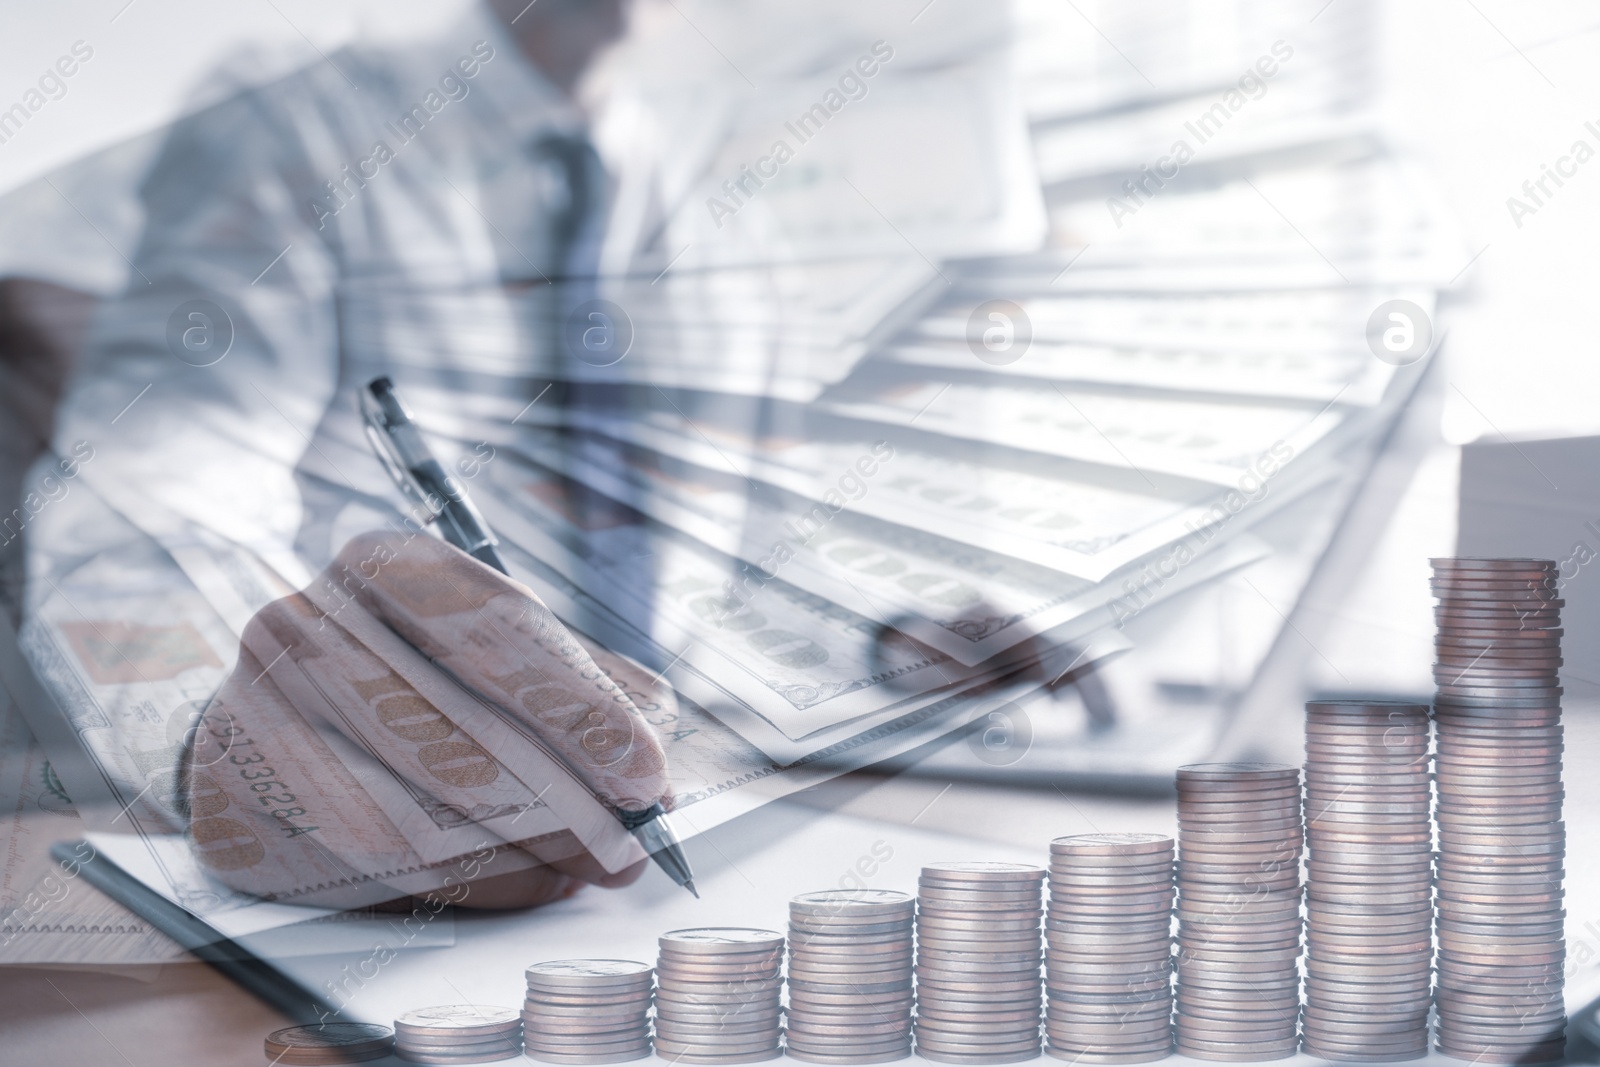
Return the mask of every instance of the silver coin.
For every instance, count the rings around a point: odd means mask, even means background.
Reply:
[[[1026,895],[1009,894],[1004,896],[973,893],[956,893],[932,890],[927,887],[920,887],[919,914],[930,913],[976,917],[993,912],[1024,912],[1037,910],[1042,902],[1037,891]]]
[[[765,1061],[778,1058],[783,1055],[782,1046],[756,1054],[744,1053],[725,1054],[707,1053],[692,1054],[688,1053],[678,1053],[671,1057],[673,1064],[691,1065],[689,1067],[719,1067],[724,1064],[739,1064]]]
[[[1262,762],[1225,762],[1182,765],[1176,770],[1179,780],[1211,781],[1215,780],[1234,781],[1264,781],[1295,777],[1300,769],[1291,765]]]
[[[829,927],[806,925],[791,922],[789,929],[789,947],[809,945],[890,943],[912,930],[912,919],[908,916],[905,920],[892,923],[865,925],[858,927],[835,926]]]
[[[835,1055],[821,1053],[801,1047],[790,1046],[787,1051],[789,1057],[806,1062],[829,1064],[849,1065],[882,1063],[905,1058],[911,1054],[911,1046],[908,1041],[902,1046],[889,1051],[878,1053],[865,1052],[857,1054],[841,1054]]]
[[[691,1056],[749,1056],[781,1051],[778,1034],[774,1034],[767,1038],[743,1044],[703,1041],[678,1042],[664,1039],[658,1036],[655,1042],[655,1053],[665,1059],[681,1061]]]
[[[408,1050],[430,1053],[466,1053],[478,1051],[496,1051],[509,1046],[521,1050],[523,1038],[520,1028],[516,1031],[489,1037],[463,1038],[450,1039],[437,1037],[414,1037],[396,1041],[396,1049],[402,1054]]]
[[[966,915],[950,916],[932,912],[919,915],[915,922],[915,929],[937,929],[987,931],[998,933],[1017,930],[1037,929],[1041,918],[1039,909],[1029,909],[1010,913],[974,913]]]
[[[1094,833],[1065,836],[1051,840],[1050,849],[1053,856],[1064,854],[1076,856],[1136,856],[1170,852],[1175,844],[1170,836],[1155,834],[1129,833]]]
[[[325,1050],[336,1050],[342,1054],[359,1054],[367,1052],[388,1050],[393,1044],[393,1032],[390,1028],[374,1024],[341,1022],[287,1027],[269,1033],[263,1042],[269,1057],[284,1053],[293,1054],[313,1053]]]
[[[790,904],[791,917],[897,917],[910,914],[914,906],[914,900],[910,895],[896,891],[884,890],[841,890],[820,891],[802,894],[791,899]]]
[[[397,1038],[396,1045],[397,1050],[411,1049],[424,1052],[440,1052],[463,1053],[478,1050],[496,1050],[509,1046],[520,1049],[522,1041],[522,1032],[520,1022],[517,1029],[496,1035],[477,1037],[448,1037],[412,1035]]]
[[[570,979],[580,983],[599,983],[607,979],[626,981],[645,981],[651,977],[653,970],[650,964],[637,961],[604,959],[580,960],[553,960],[526,967],[525,975],[529,981],[538,981],[542,983],[564,983]]]
[[[528,1058],[544,1062],[568,1065],[597,1065],[631,1061],[647,1057],[652,1054],[648,1043],[636,1052],[620,1054],[615,1053],[589,1054],[564,1054],[530,1051],[524,1053]]]
[[[784,943],[784,936],[776,931],[754,928],[721,927],[681,929],[667,932],[658,939],[660,947],[684,954],[697,954],[713,955],[754,951],[758,949],[781,949]]]
[[[994,1055],[1039,1048],[1042,1040],[1037,1031],[1006,1036],[1005,1040],[999,1039],[998,1035],[975,1034],[971,1035],[932,1030],[919,1027],[914,1035],[919,1054],[925,1055],[929,1052],[983,1053]]]
[[[531,1042],[525,1045],[523,1051],[526,1056],[537,1059],[552,1059],[559,1056],[590,1055],[617,1056],[629,1058],[637,1058],[637,1054],[643,1049],[647,1053],[651,1046],[651,1040],[647,1037],[629,1043],[594,1045],[549,1045]]]
[[[752,1007],[747,1010],[720,1011],[681,1007],[657,1013],[653,1018],[657,1030],[676,1030],[719,1027],[729,1032],[745,1032],[775,1028],[781,1026],[782,1006],[776,1002]]]
[[[1052,876],[1088,876],[1133,878],[1158,873],[1170,866],[1175,852],[1175,846],[1159,853],[1149,853],[1125,857],[1115,862],[1106,862],[1109,857],[1057,854],[1052,856],[1049,869]]]
[[[908,1047],[913,1035],[909,1029],[903,1033],[871,1036],[823,1036],[790,1032],[785,1036],[790,1049],[802,1049],[820,1053],[849,1054],[883,1053]]]
[[[884,965],[910,959],[912,954],[912,945],[909,940],[902,946],[897,946],[894,951],[879,951],[867,953],[852,953],[841,950],[820,951],[814,950],[792,954],[791,964],[847,965],[851,964]]]
[[[402,1059],[412,1062],[426,1064],[472,1064],[497,1061],[515,1058],[523,1054],[523,1049],[518,1046],[485,1052],[473,1052],[458,1054],[425,1052],[418,1050],[398,1050],[397,1055]]]
[[[1052,869],[1049,886],[1128,888],[1161,888],[1169,885],[1173,866],[1170,860],[1160,867],[1124,872],[1105,872],[1086,870]]]
[[[647,1009],[653,996],[653,987],[640,992],[633,992],[623,996],[599,996],[592,994],[578,996],[549,993],[537,990],[529,990],[525,997],[524,1010],[531,1009],[549,1011],[555,1014],[588,1011],[597,1009],[625,1011]]]
[[[451,1005],[411,1010],[398,1017],[394,1028],[396,1034],[425,1035],[440,1035],[483,1034],[515,1029],[519,1024],[517,1010],[495,1006],[463,1005]]]
[[[784,957],[782,949],[764,949],[758,952],[744,953],[724,953],[688,954],[662,950],[658,958],[657,968],[658,976],[663,971],[689,967],[708,968],[735,968],[751,966],[769,966],[781,963]]]
[[[1035,865],[982,861],[948,861],[924,865],[921,870],[922,876],[944,881],[969,881],[987,883],[1043,880],[1044,871]]]

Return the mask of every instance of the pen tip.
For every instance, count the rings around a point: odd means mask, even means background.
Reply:
[[[700,899],[700,895],[697,890],[692,879],[686,882],[685,886],[694,896],[697,900]]]

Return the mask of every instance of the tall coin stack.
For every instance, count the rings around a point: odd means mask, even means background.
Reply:
[[[1047,1034],[1051,1056],[1085,1063],[1124,1064],[1160,1059],[1171,1053],[1171,973],[1174,843],[1171,837],[1153,834],[1087,834],[1052,841],[1046,943]]]
[[[1437,625],[1436,699],[1437,907],[1437,1044],[1440,1052],[1484,1062],[1534,1062],[1561,1057],[1565,1046],[1563,999],[1563,899],[1564,843],[1562,767],[1560,608],[1556,564],[1545,559],[1432,559]]]
[[[777,931],[745,928],[706,928],[671,931],[659,938],[656,1007],[656,1053],[667,1061],[684,1064],[724,1064],[756,1062],[775,1058],[782,1053],[781,987],[783,982],[784,936]]]
[[[1299,769],[1285,764],[1221,763],[1184,766],[1177,771],[1179,838],[1176,1044],[1178,1052],[1203,1059],[1234,1061],[1274,1059],[1294,1055],[1299,1042],[1300,859],[1303,842]]]
[[[923,867],[920,877],[916,935],[917,1012],[915,1030],[917,1053],[926,1059],[950,1063],[1003,1063],[1035,1058],[1041,1049],[1041,886],[1046,872],[1032,865],[979,862],[950,862]]]
[[[507,1059],[521,1055],[523,1051],[521,1018],[516,1010],[481,1005],[451,1005],[413,1010],[400,1016],[395,1023],[395,1052],[401,1059],[424,1064],[478,1063]]]
[[[623,960],[564,960],[535,964],[526,969],[527,990],[522,1016],[525,1053],[528,1058],[559,1064],[604,1064],[638,1059],[650,1054],[649,1012],[653,993],[653,971],[647,963]]]
[[[1307,704],[1305,777],[1307,843],[1305,1000],[1302,1011],[1303,1050],[1324,1059],[1366,1061],[1406,1060],[1427,1054],[1428,1015],[1432,1001],[1432,838],[1428,708],[1426,704],[1376,701],[1314,701]]]
[[[910,1054],[914,899],[906,893],[868,889],[820,891],[794,897],[790,904],[788,986],[789,1000],[786,1012],[786,1045],[791,1058],[825,1064],[869,1064],[904,1058]]]

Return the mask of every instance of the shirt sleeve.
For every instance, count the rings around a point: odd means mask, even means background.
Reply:
[[[52,448],[28,473],[41,503],[26,525],[26,581],[21,642],[32,667],[98,766],[97,780],[76,783],[91,793],[109,790],[135,821],[153,829],[182,818],[174,773],[184,734],[237,658],[237,632],[256,608],[304,579],[292,547],[304,510],[295,474],[338,381],[339,350],[335,308],[337,249],[309,208],[318,102],[303,80],[246,93],[181,121],[172,128],[141,189],[147,225],[130,258],[129,286],[97,312],[82,363],[61,404]]]

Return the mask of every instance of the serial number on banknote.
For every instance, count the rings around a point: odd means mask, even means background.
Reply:
[[[266,764],[266,755],[260,752],[238,753],[236,749],[254,747],[254,741],[244,735],[247,731],[234,725],[218,730],[219,722],[208,723],[207,730],[221,744],[223,753],[261,805],[269,809],[269,814],[279,820],[286,837],[290,838],[317,830],[317,826],[295,824],[292,820],[307,816],[306,808],[297,804],[298,798],[278,777],[278,772]]]

